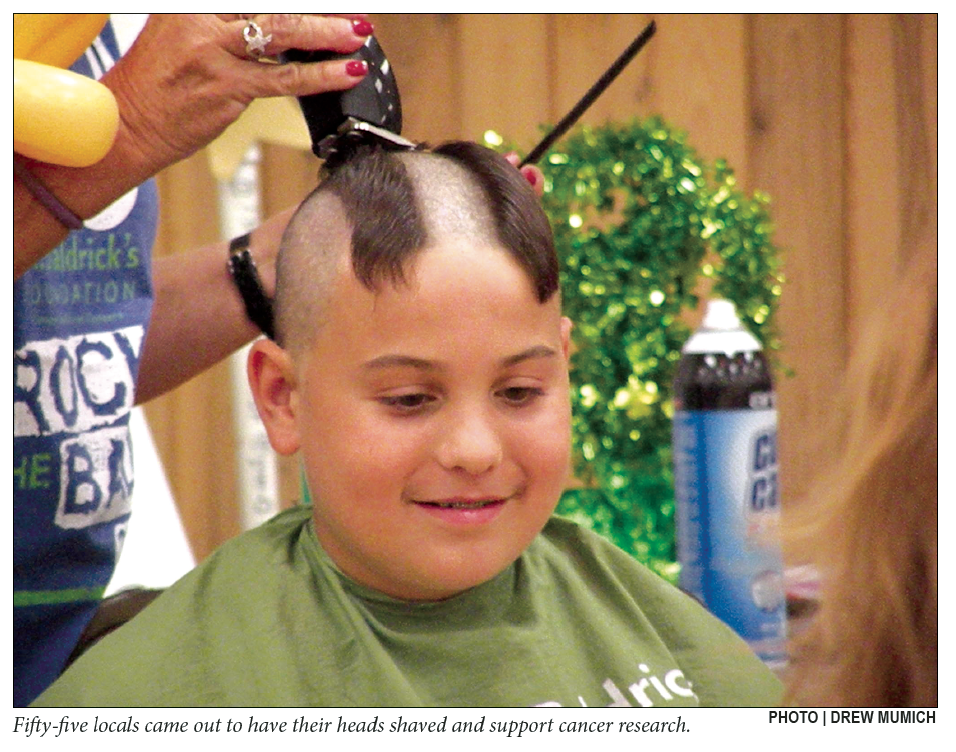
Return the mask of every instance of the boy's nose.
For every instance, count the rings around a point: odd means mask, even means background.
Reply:
[[[441,466],[450,470],[460,469],[472,475],[479,475],[488,471],[500,464],[503,458],[503,449],[501,440],[492,417],[480,410],[462,411],[452,419],[438,446],[437,459]]]

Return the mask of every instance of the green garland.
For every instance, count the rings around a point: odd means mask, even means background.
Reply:
[[[746,197],[737,187],[732,169],[722,160],[708,166],[686,142],[686,136],[668,127],[660,118],[596,127],[580,126],[544,159],[545,187],[542,203],[553,227],[562,269],[563,310],[573,321],[572,393],[574,469],[581,486],[565,492],[557,510],[602,534],[670,580],[676,581],[673,478],[671,453],[672,383],[681,347],[691,332],[682,314],[697,307],[700,278],[712,281],[712,295],[733,300],[743,321],[772,351],[779,346],[773,320],[783,280],[764,193]],[[497,146],[502,140],[490,132],[485,141]]]

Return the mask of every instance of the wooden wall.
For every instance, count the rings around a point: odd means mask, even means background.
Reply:
[[[861,321],[894,283],[898,268],[921,234],[937,232],[937,16],[839,15],[655,15],[659,33],[584,118],[592,123],[658,114],[689,133],[689,141],[705,158],[727,157],[746,190],[762,189],[771,195],[777,242],[784,250],[787,280],[779,314],[786,362],[796,375],[779,383],[781,458],[785,499],[799,497],[820,460],[838,450],[820,429]],[[401,89],[407,137],[436,143],[451,138],[477,139],[490,127],[528,150],[540,137],[539,124],[556,122],[651,18],[644,15],[486,15],[420,14],[373,16],[379,38],[396,71]],[[226,366],[220,366],[146,408],[196,555],[200,558],[238,530]],[[202,154],[165,172],[160,179],[164,209],[158,252],[176,253],[217,237],[215,190]],[[297,202],[314,182],[317,164],[312,155],[277,147],[265,147],[263,202],[267,213]],[[296,498],[295,463],[282,463],[283,498]]]

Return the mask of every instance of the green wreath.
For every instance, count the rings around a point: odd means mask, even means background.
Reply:
[[[547,155],[541,166],[545,174],[543,205],[553,227],[562,269],[561,285],[564,311],[574,323],[571,373],[573,414],[572,428],[575,475],[580,485],[565,492],[556,511],[598,531],[669,580],[676,581],[673,478],[671,453],[672,383],[681,348],[690,333],[685,314],[697,307],[701,278],[712,283],[710,295],[733,300],[743,321],[771,351],[779,347],[773,320],[783,280],[768,211],[769,197],[759,192],[748,198],[737,187],[732,169],[722,159],[708,166],[686,142],[686,135],[667,126],[659,117],[646,120],[592,127],[581,126]],[[492,132],[485,137],[488,143],[501,142]]]

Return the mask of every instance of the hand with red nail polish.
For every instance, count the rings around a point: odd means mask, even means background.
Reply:
[[[367,19],[361,18],[352,19],[352,26],[354,34],[361,37],[366,37],[371,36],[374,32],[373,25]]]
[[[366,75],[368,71],[368,63],[364,60],[347,60],[345,68],[347,73],[352,76],[362,77]]]
[[[253,15],[175,14],[151,14],[132,47],[101,80],[114,94],[122,116],[117,148],[123,147],[127,132],[133,134],[133,150],[143,163],[121,170],[127,189],[208,144],[236,119],[253,100],[260,97],[301,96],[352,88],[367,75],[367,66],[357,61],[339,58],[317,62],[275,64],[276,57],[288,50],[325,50],[348,55],[360,49],[374,30],[366,15],[264,14]],[[297,67],[296,75],[289,75],[288,65]]]

